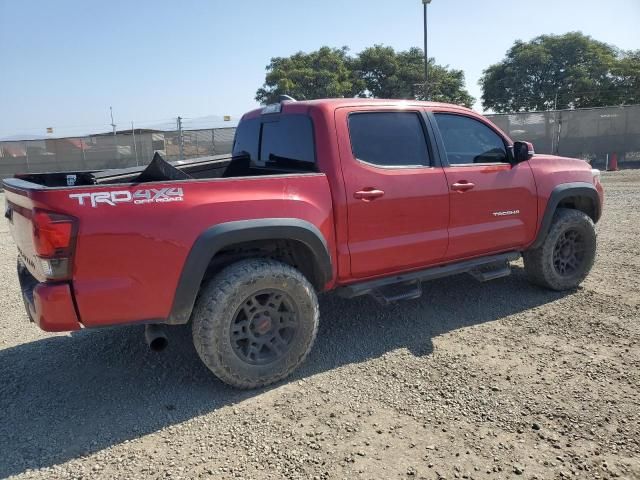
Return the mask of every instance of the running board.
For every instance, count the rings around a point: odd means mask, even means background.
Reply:
[[[482,269],[472,270],[468,273],[477,280],[481,282],[485,282],[499,278],[505,277],[511,275],[511,268],[508,262],[500,265],[492,266],[493,268],[486,269]]]
[[[340,297],[351,298],[363,295],[370,294],[377,298],[381,297],[391,301],[395,298],[401,299],[414,298],[417,293],[415,287],[404,293],[392,296],[380,295],[384,288],[400,284],[414,285],[416,283],[442,278],[463,273],[469,273],[481,281],[486,281],[505,276],[511,272],[508,263],[521,257],[519,251],[506,253],[468,260],[456,263],[433,267],[427,269],[358,283],[338,288],[336,292]]]
[[[407,284],[390,285],[390,286],[378,288],[370,292],[371,296],[382,305],[389,305],[396,302],[404,300],[410,300],[420,298],[422,295],[422,283],[419,281],[415,281]]]

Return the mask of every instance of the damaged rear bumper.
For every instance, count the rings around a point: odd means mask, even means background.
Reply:
[[[69,283],[40,283],[34,278],[20,260],[17,267],[24,305],[31,322],[35,322],[42,330],[50,332],[58,332],[79,330],[81,326],[74,306],[71,289]]]

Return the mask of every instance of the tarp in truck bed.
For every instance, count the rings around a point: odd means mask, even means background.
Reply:
[[[196,172],[203,169],[209,169],[219,162],[221,169],[229,164],[233,158],[232,155],[223,155],[204,157],[172,162],[165,161],[157,152],[149,165],[140,167],[133,167],[122,169],[114,169],[95,172],[92,174],[95,184],[122,183],[140,183],[153,181],[172,180],[184,180],[192,178],[191,172]]]

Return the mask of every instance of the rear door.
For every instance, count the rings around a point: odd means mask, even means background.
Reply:
[[[446,255],[446,259],[456,259],[522,247],[534,238],[537,222],[536,186],[528,161],[511,166],[508,148],[510,141],[481,116],[447,111],[435,111],[428,116],[437,127],[435,133],[447,180],[450,200],[449,244]]]
[[[425,113],[419,109],[349,107],[336,110],[336,118],[340,155],[346,191],[348,211],[348,240],[352,276],[357,278],[381,275],[438,262],[445,254],[448,237],[447,231],[449,210],[448,188],[442,168],[434,162]]]

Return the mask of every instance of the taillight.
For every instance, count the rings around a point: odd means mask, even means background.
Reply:
[[[44,274],[50,279],[67,279],[70,274],[70,260],[75,239],[76,222],[75,218],[60,214],[36,209],[32,214],[33,236],[33,242],[36,254],[40,260]]]

